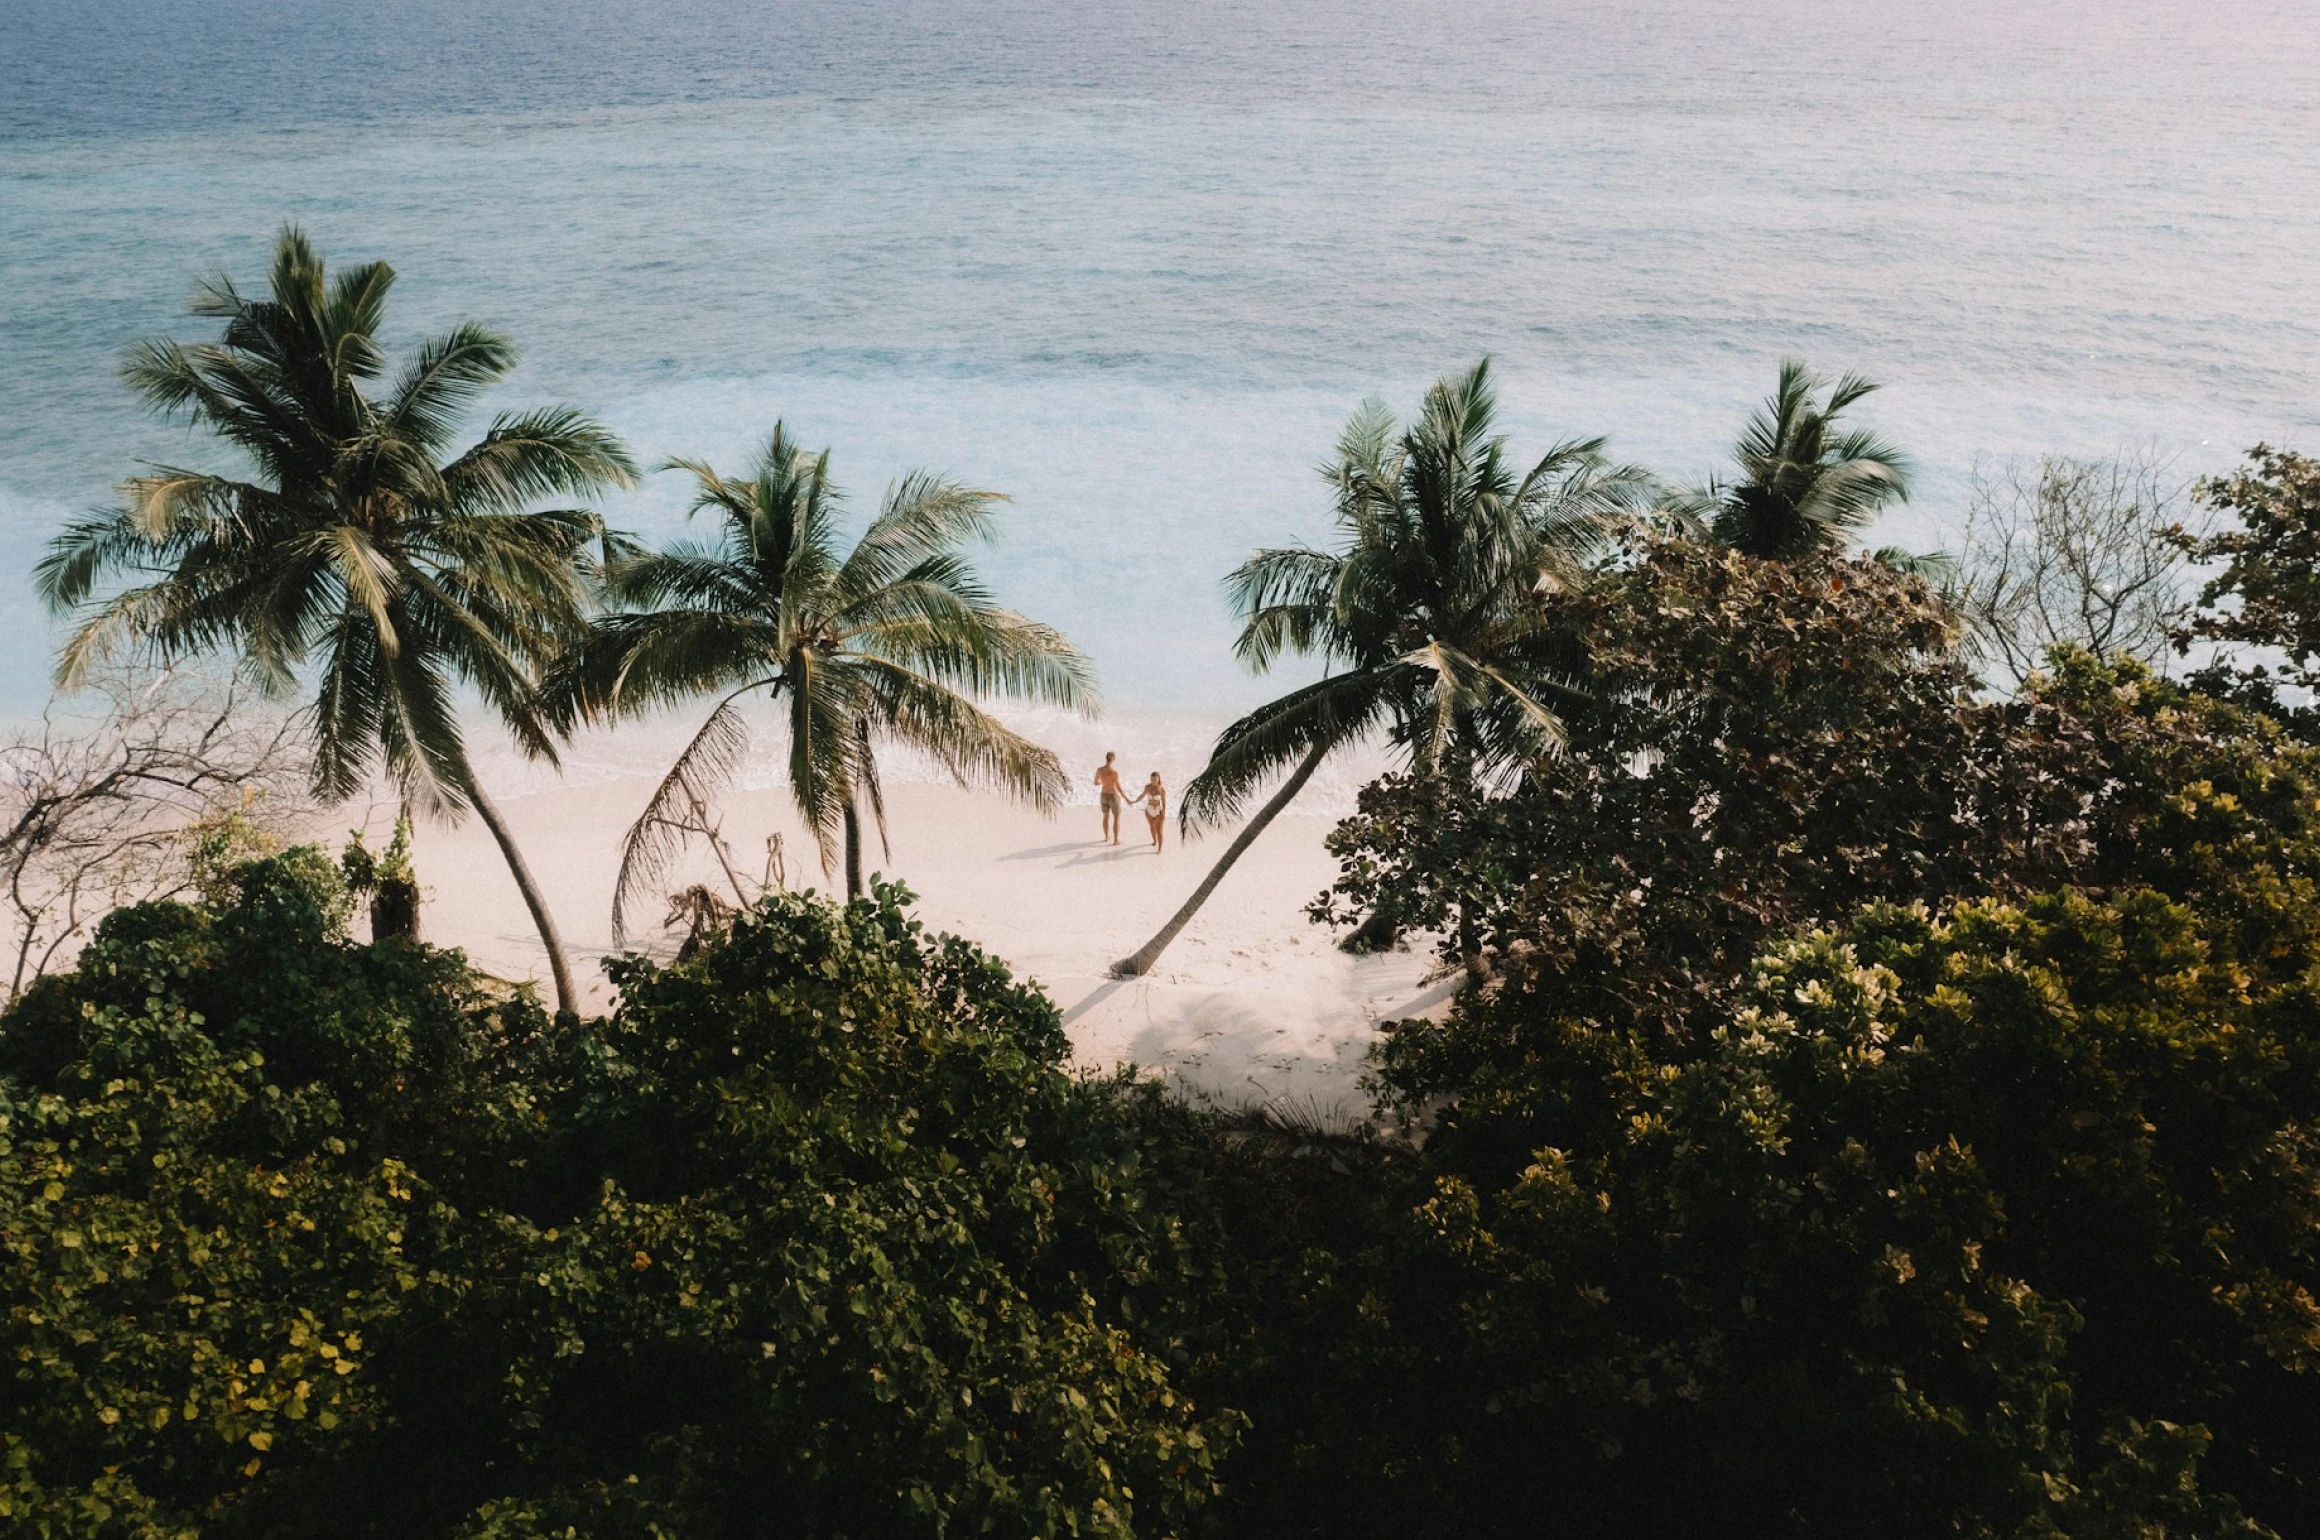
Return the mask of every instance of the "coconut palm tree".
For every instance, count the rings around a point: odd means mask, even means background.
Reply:
[[[556,743],[534,697],[535,666],[586,624],[591,546],[608,538],[594,512],[530,505],[634,484],[633,464],[612,433],[569,407],[497,416],[478,442],[453,453],[458,428],[482,392],[515,367],[516,347],[498,332],[467,322],[419,345],[381,397],[369,389],[390,367],[378,338],[395,272],[378,261],[327,274],[323,257],[294,226],[277,239],[267,294],[247,297],[222,275],[198,289],[191,313],[225,323],[216,343],[145,342],[126,361],[125,379],[148,404],[213,431],[250,463],[248,479],[162,466],[127,482],[123,504],[72,521],[37,568],[39,590],[55,610],[80,616],[56,669],[60,688],[78,688],[96,661],[125,646],[171,658],[223,649],[276,695],[309,682],[317,790],[334,799],[352,794],[382,767],[410,806],[451,818],[472,807],[498,842],[540,932],[562,1010],[579,1004],[554,920],[499,812],[476,779],[458,718],[454,693],[462,683],[481,695],[528,753],[553,761]],[[100,584],[125,576],[131,585],[98,598]]]
[[[747,476],[729,477],[695,460],[669,462],[695,479],[691,513],[714,515],[722,525],[715,540],[612,561],[605,577],[612,612],[551,673],[547,692],[566,726],[584,718],[609,721],[710,695],[716,702],[627,835],[612,920],[619,939],[631,904],[649,890],[690,838],[705,835],[722,856],[708,812],[716,791],[749,751],[745,701],[752,696],[777,704],[787,731],[787,771],[797,809],[816,842],[826,874],[842,852],[849,898],[862,895],[862,809],[886,832],[876,753],[889,743],[923,753],[961,783],[1002,790],[1051,811],[1068,784],[1055,756],[1002,725],[969,698],[996,695],[1087,710],[1095,700],[1085,659],[1055,630],[996,606],[959,550],[967,540],[990,537],[997,495],[921,472],[896,482],[853,549],[841,555],[837,522],[841,504],[826,454],[802,451],[778,422],[766,449]],[[751,899],[728,867],[727,878],[743,904]]]
[[[1852,374],[1838,379],[1821,400],[1814,397],[1826,382],[1795,358],[1782,361],[1775,392],[1749,420],[1734,449],[1739,475],[1730,483],[1713,483],[1675,508],[1703,518],[1712,536],[1749,555],[1789,561],[1814,552],[1843,550],[1891,503],[1907,501],[1911,463],[1898,449],[1869,430],[1838,428],[1843,412],[1879,386]]]
[[[1333,549],[1261,549],[1226,580],[1242,626],[1235,653],[1261,673],[1291,652],[1319,657],[1330,672],[1242,717],[1222,733],[1205,768],[1185,788],[1179,819],[1186,832],[1228,821],[1268,780],[1288,772],[1183,906],[1143,948],[1112,966],[1116,977],[1146,974],[1243,853],[1301,790],[1328,756],[1381,730],[1416,773],[1488,778],[1519,769],[1559,746],[1563,727],[1552,705],[1564,641],[1548,621],[1541,593],[1581,579],[1623,518],[1650,507],[1656,490],[1646,473],[1606,462],[1600,439],[1564,442],[1519,474],[1494,430],[1496,401],[1488,359],[1431,387],[1416,420],[1400,432],[1385,406],[1372,402],[1350,419],[1323,474],[1334,489],[1339,540]]]

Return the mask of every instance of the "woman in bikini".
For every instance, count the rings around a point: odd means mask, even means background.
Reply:
[[[1154,771],[1136,799],[1145,811],[1155,853],[1163,849],[1167,798],[1167,793],[1159,773]]]

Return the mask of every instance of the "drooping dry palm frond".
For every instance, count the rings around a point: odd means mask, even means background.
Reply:
[[[721,699],[657,786],[647,806],[625,834],[611,917],[614,946],[625,945],[628,936],[627,907],[637,895],[654,891],[694,838],[714,838],[707,815],[716,795],[746,755],[750,741],[749,726],[737,702],[754,684]]]
[[[661,925],[666,930],[685,925],[686,933],[677,953],[676,962],[683,963],[697,955],[710,936],[729,930],[740,910],[705,885],[695,884],[668,896],[668,908]]]

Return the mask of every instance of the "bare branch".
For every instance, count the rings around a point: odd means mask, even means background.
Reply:
[[[292,720],[253,708],[237,684],[185,669],[124,669],[101,677],[70,705],[52,702],[37,725],[0,742],[0,886],[6,893],[0,924],[10,965],[4,999],[12,1000],[44,972],[69,960],[95,921],[118,906],[181,895],[193,885],[195,871],[189,831],[231,819],[247,837],[296,827],[310,814],[303,741]]]
[[[1962,533],[1956,601],[1968,627],[1967,643],[1978,669],[1992,686],[2010,689],[2041,667],[2055,645],[2077,645],[2103,658],[2135,658],[2164,674],[2170,661],[2169,633],[2191,602],[2187,557],[2166,535],[2188,516],[2188,485],[2162,456],[2147,451],[2107,460],[2039,459],[1977,468]]]

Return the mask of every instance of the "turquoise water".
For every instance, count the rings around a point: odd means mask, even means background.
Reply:
[[[1888,381],[1867,415],[1926,464],[1924,495],[1885,535],[1937,545],[1976,457],[2158,444],[2188,473],[2218,468],[2255,439],[2320,444],[2320,5],[2292,4],[1761,4],[1239,3],[670,3],[0,0],[0,711],[37,705],[54,634],[24,579],[46,530],[147,458],[200,459],[205,447],[138,414],[111,372],[127,342],[172,325],[192,276],[217,264],[253,276],[279,223],[300,220],[337,256],[392,259],[406,332],[475,314],[513,331],[529,356],[507,402],[572,399],[605,414],[646,453],[738,461],[785,414],[867,504],[892,474],[929,463],[1014,495],[1009,539],[989,560],[1002,592],[1089,646],[1115,702],[1219,709],[1259,689],[1233,670],[1216,579],[1254,544],[1319,535],[1327,512],[1310,468],[1364,395],[1406,405],[1432,376],[1486,351],[1500,357],[1517,446],[1584,431],[1679,478],[1705,475],[1784,352]],[[608,509],[653,535],[677,527],[673,476]]]

